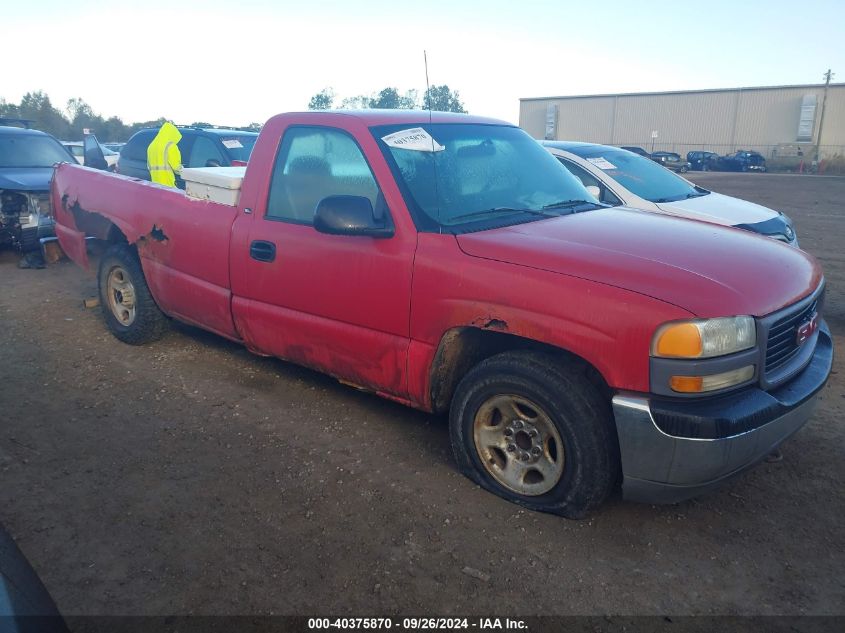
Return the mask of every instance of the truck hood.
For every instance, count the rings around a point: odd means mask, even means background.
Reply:
[[[776,211],[754,203],[717,193],[712,192],[704,196],[666,203],[655,203],[664,212],[671,214],[729,226],[741,224],[754,224],[768,220],[779,215]]]
[[[53,172],[53,167],[47,167],[45,168],[0,168],[0,189],[5,189],[21,191],[48,191],[50,187],[50,182]]]
[[[810,255],[774,240],[736,229],[617,207],[603,209],[456,236],[460,248],[468,255],[577,277],[643,294],[675,305],[701,317],[740,315],[763,316],[795,302],[817,288],[822,279],[821,269]]]

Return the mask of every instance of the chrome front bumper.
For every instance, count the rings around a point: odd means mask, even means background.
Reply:
[[[651,397],[634,394],[617,394],[612,401],[620,447],[623,476],[623,497],[631,500],[652,503],[675,503],[704,493],[758,463],[807,422],[815,409],[818,394],[829,376],[833,357],[832,341],[828,329],[823,326],[812,361],[801,373],[784,385],[770,391],[753,388],[697,404],[693,402],[675,403],[658,402]],[[669,418],[675,427],[686,427],[690,431],[683,436],[671,435],[661,428]],[[694,431],[699,426],[724,430],[722,437],[707,437]]]

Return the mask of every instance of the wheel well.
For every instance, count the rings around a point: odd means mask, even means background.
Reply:
[[[447,331],[442,338],[433,362],[430,378],[430,391],[433,410],[439,414],[448,410],[456,387],[465,374],[479,363],[491,357],[504,352],[522,350],[540,352],[559,359],[561,363],[577,367],[583,370],[588,379],[599,389],[600,393],[609,400],[612,394],[610,388],[598,370],[585,359],[562,348],[509,333],[487,330],[474,327],[459,327]]]
[[[106,236],[105,241],[113,244],[116,243],[128,243],[127,239],[123,232],[114,224],[110,222],[110,227]]]
[[[99,213],[85,210],[80,205],[76,204],[70,208],[73,215],[77,229],[82,232],[88,237],[110,244],[115,243],[128,243],[126,236],[114,222]]]

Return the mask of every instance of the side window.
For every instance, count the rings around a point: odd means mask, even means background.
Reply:
[[[318,202],[327,196],[338,195],[351,195],[368,197],[376,210],[379,200],[379,191],[374,177],[360,149],[350,135],[335,129],[312,127],[292,127],[285,133],[274,165],[265,217],[311,225]]]
[[[621,201],[597,178],[582,167],[567,160],[561,160],[561,163],[577,178],[578,178],[585,187],[597,187],[600,193],[597,197],[601,202],[615,206],[621,205]]]
[[[213,140],[204,136],[197,136],[194,140],[192,148],[190,150],[190,157],[187,163],[187,167],[212,167],[225,166],[227,162],[221,151]]]

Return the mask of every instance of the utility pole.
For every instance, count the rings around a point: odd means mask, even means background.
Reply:
[[[820,158],[819,154],[823,128],[825,109],[826,100],[828,92],[828,88],[831,80],[834,74],[829,68],[826,73],[823,75],[826,81],[823,94],[823,98],[821,106],[819,126],[815,151],[815,161],[818,162]]]

